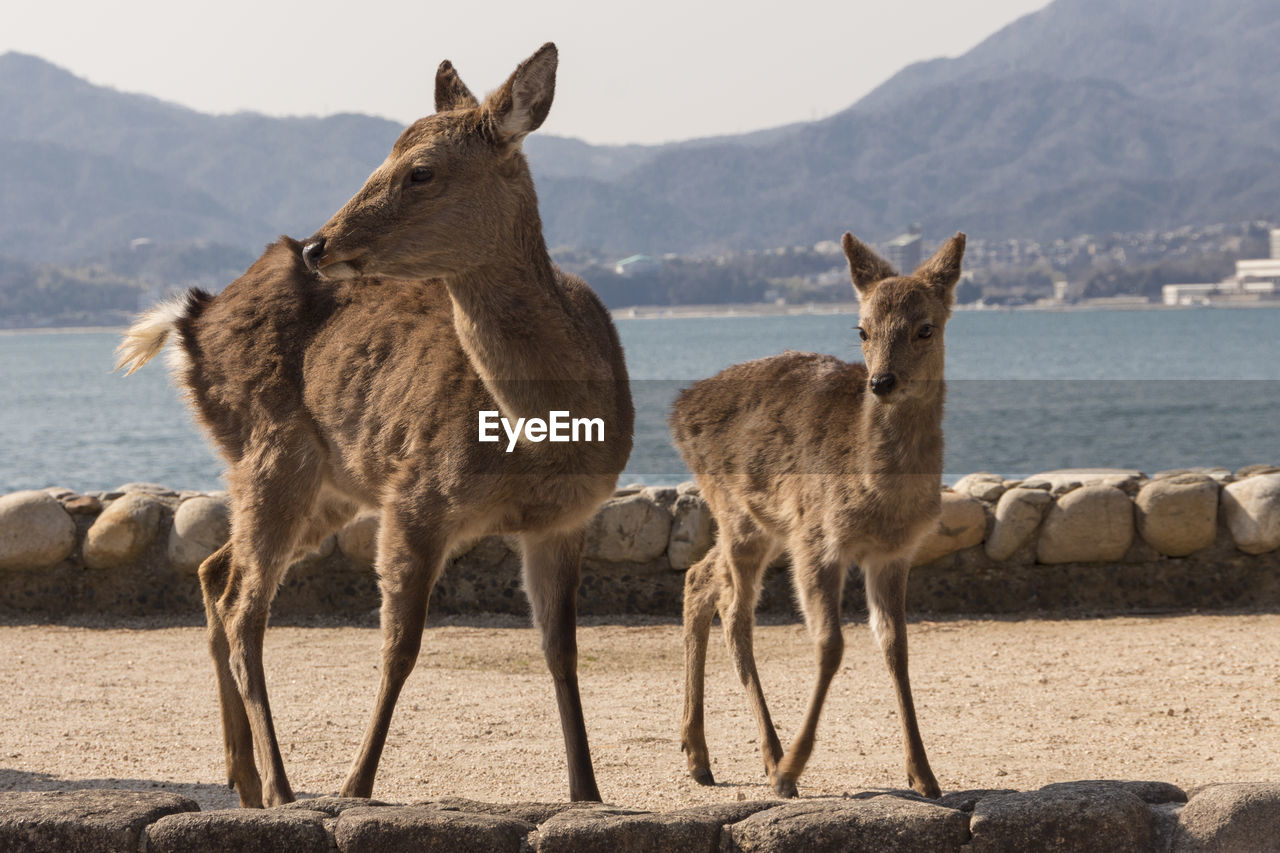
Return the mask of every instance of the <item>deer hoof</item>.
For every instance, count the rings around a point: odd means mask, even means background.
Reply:
[[[910,787],[915,791],[925,797],[931,799],[938,799],[941,794],[940,787],[936,781],[932,777],[922,780],[914,778],[910,778]]]
[[[797,786],[795,781],[780,773],[775,773],[772,780],[772,786],[776,794],[783,798],[794,798],[798,796]]]
[[[709,768],[696,768],[691,770],[691,776],[699,785],[708,786],[712,786],[716,784],[712,773]]]

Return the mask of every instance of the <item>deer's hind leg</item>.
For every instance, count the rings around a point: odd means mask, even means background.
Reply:
[[[863,569],[871,629],[881,648],[894,683],[903,731],[907,775],[910,787],[926,797],[935,798],[940,795],[940,789],[928,762],[916,718],[908,671],[908,655],[905,610],[906,588],[909,564],[905,559],[866,560]]]
[[[294,799],[283,765],[270,710],[262,661],[263,641],[271,603],[298,542],[311,520],[320,486],[320,454],[302,437],[282,435],[261,443],[262,450],[245,458],[231,471],[232,534],[230,540],[201,565],[200,574],[208,624],[209,646],[218,683],[229,783],[237,789],[243,807],[283,804]],[[263,764],[264,778],[260,777],[254,759],[255,752]]]
[[[766,775],[774,783],[783,751],[765,701],[754,657],[753,642],[754,612],[758,599],[765,567],[781,550],[771,538],[744,517],[734,521],[732,539],[727,544],[727,572],[722,578],[718,604],[724,635],[738,675],[757,722],[762,754]]]
[[[710,630],[720,595],[721,578],[727,573],[727,567],[720,564],[724,558],[718,541],[702,559],[687,570],[684,585],[683,614],[683,640],[685,652],[685,686],[681,741],[690,773],[700,785],[714,785],[715,781],[709,765],[709,754],[705,737],[704,703],[705,689],[705,663]]]
[[[218,601],[227,589],[230,576],[231,545],[230,540],[200,565],[199,574],[207,619],[207,637],[218,687],[228,785],[237,790],[241,805],[245,807],[262,807],[261,779],[254,761],[252,733],[244,704],[230,668],[230,649],[224,624],[218,608]]]
[[[791,548],[793,581],[807,626],[817,651],[817,677],[811,698],[800,728],[779,764],[777,776],[773,780],[775,791],[782,796],[797,796],[796,784],[813,750],[818,722],[830,684],[841,663],[844,645],[841,621],[841,604],[845,572],[844,564],[819,553],[802,541]]]

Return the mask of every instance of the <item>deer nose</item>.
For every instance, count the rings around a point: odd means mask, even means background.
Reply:
[[[869,384],[872,393],[878,396],[884,396],[891,392],[896,386],[896,378],[894,374],[890,373],[883,373],[872,377]]]
[[[307,267],[314,272],[318,269],[319,261],[324,254],[325,244],[325,238],[320,238],[309,242],[303,247],[302,254],[302,258]]]

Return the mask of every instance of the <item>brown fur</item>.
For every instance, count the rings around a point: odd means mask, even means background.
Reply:
[[[200,568],[221,702],[229,778],[247,807],[293,800],[269,712],[261,654],[269,604],[294,554],[315,544],[364,505],[382,510],[377,563],[383,595],[383,668],[374,715],[342,793],[368,798],[397,696],[416,660],[431,590],[449,554],[483,534],[517,533],[524,555],[524,581],[555,685],[568,754],[571,798],[598,799],[576,680],[576,598],[585,523],[612,491],[631,449],[633,413],[623,353],[607,311],[584,282],[553,267],[545,249],[531,177],[517,142],[545,117],[555,72],[555,48],[548,44],[518,70],[499,92],[479,105],[446,62],[435,81],[439,113],[411,125],[363,189],[304,246],[284,237],[217,297],[194,291],[182,307],[166,306],[140,321],[122,346],[122,364],[139,367],[173,328],[186,356],[179,378],[228,462],[232,539]],[[478,412],[488,408],[512,420],[558,410],[605,421],[604,442],[507,444],[478,442]],[[414,167],[434,170],[425,185],[409,180]],[[260,779],[254,752],[265,765]]]
[[[686,574],[685,593],[686,694],[682,741],[694,779],[712,785],[703,721],[704,662],[711,621],[718,610],[731,653],[757,719],[766,772],[778,793],[790,796],[812,750],[823,699],[842,657],[841,598],[847,567],[855,561],[864,573],[872,628],[882,646],[899,697],[909,782],[918,792],[935,797],[940,793],[920,740],[909,687],[905,623],[905,581],[913,553],[939,516],[942,461],[943,331],[960,271],[965,236],[959,233],[910,276],[902,277],[849,233],[843,240],[854,284],[862,299],[860,319],[867,365],[848,364],[829,356],[793,352],[737,365],[684,391],[676,402],[670,419],[675,441],[719,524],[719,539],[710,552]],[[771,721],[756,672],[751,641],[753,615],[765,567],[784,550],[790,551],[794,586],[818,652],[818,679],[804,722],[789,751],[784,754]],[[896,384],[889,393],[873,394],[873,383],[891,375]],[[931,337],[919,337],[924,326],[932,327]]]

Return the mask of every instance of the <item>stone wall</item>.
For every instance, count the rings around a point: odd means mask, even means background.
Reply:
[[[851,853],[962,853],[1025,853],[1030,850],[1063,853],[1252,853],[1275,849],[1280,833],[1280,786],[1265,783],[1212,785],[1187,793],[1165,782],[1084,781],[1050,785],[1037,791],[985,790],[952,792],[933,802],[908,792],[873,791],[840,798],[730,802],[663,813],[640,812],[596,804],[532,803],[497,805],[454,798],[411,805],[391,805],[375,801],[322,797],[267,810],[200,811],[194,802],[177,794],[92,790],[0,794],[0,850],[30,853],[226,850],[274,850],[300,853],[474,850],[543,853],[665,853],[669,851]]]
[[[1280,466],[1256,465],[1239,470],[1197,469],[1144,474],[1120,469],[1064,469],[1014,481],[989,473],[970,474],[942,492],[943,512],[937,528],[920,550],[910,582],[910,610],[931,613],[989,613],[1280,606]],[[202,560],[226,540],[230,526],[225,494],[179,493],[154,484],[132,483],[110,492],[81,494],[62,487],[0,496],[0,609],[36,616],[82,614],[203,614],[196,569]],[[672,488],[624,488],[602,507],[590,524],[580,602],[582,614],[679,614],[684,570],[705,553],[714,539],[713,520],[694,483]],[[372,567],[378,517],[363,514],[294,564],[275,604],[276,619],[326,615],[362,619],[377,610],[378,590]],[[435,613],[525,612],[515,540],[489,536],[456,555],[432,599]],[[782,563],[768,574],[760,607],[767,612],[791,612],[792,595]],[[846,599],[849,611],[862,608],[860,587],[855,580]]]

